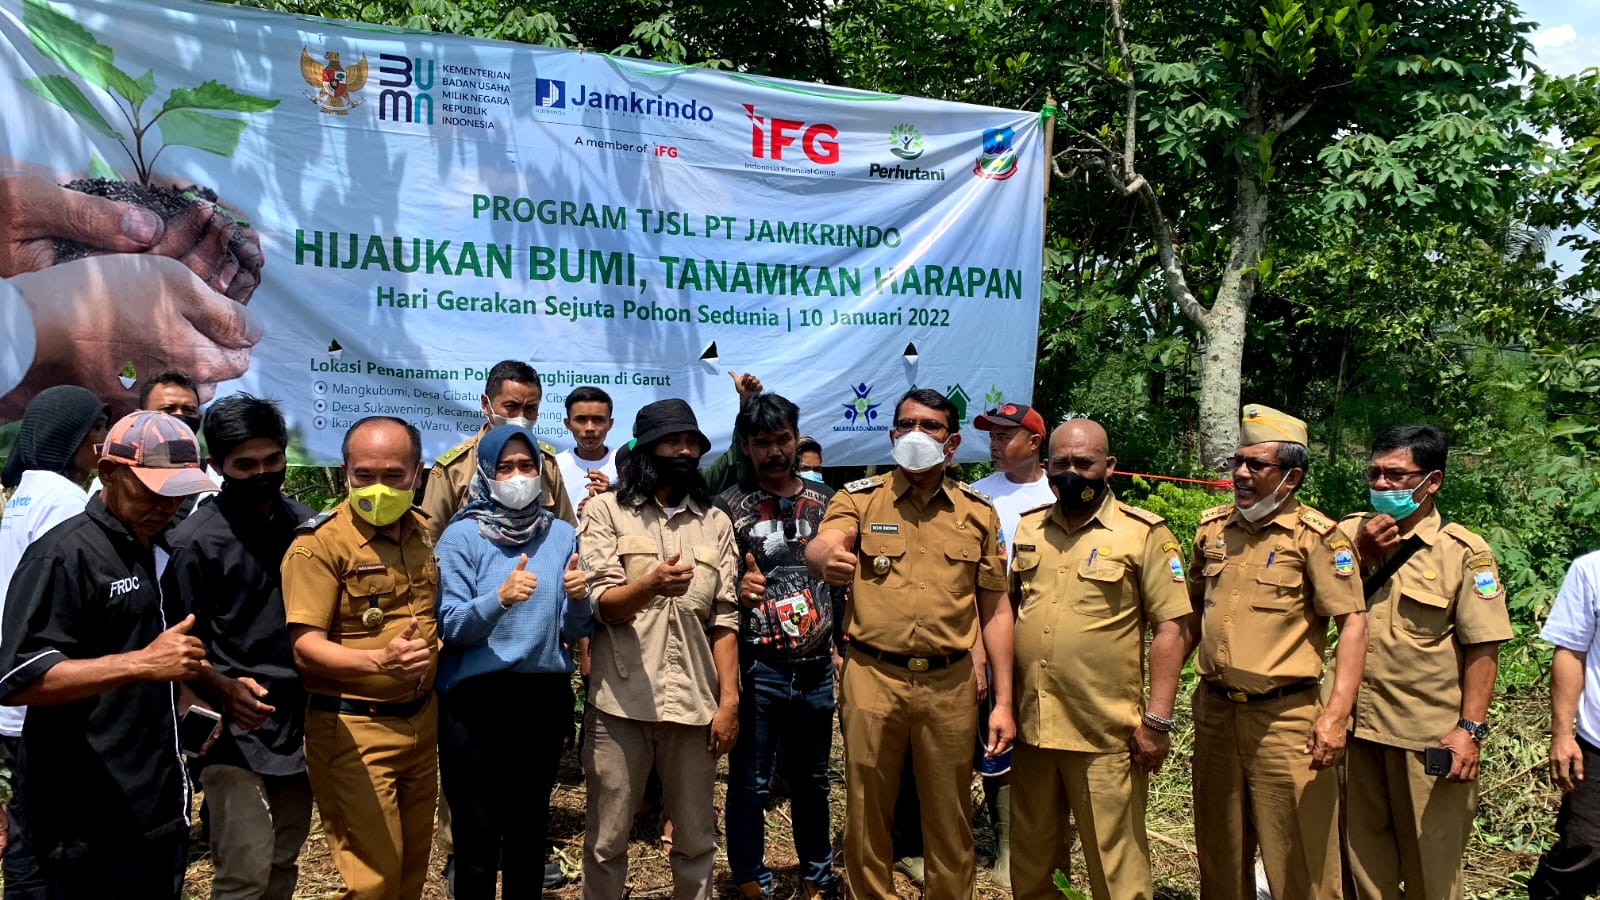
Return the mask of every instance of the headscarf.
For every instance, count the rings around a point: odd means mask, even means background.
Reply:
[[[88,389],[74,385],[57,385],[41,391],[27,406],[22,417],[15,445],[0,477],[0,484],[9,489],[17,486],[26,471],[39,470],[61,473],[66,470],[73,456],[98,419],[108,413],[107,405]]]
[[[452,517],[452,522],[463,519],[475,519],[478,523],[479,534],[495,544],[514,547],[526,545],[542,537],[554,516],[537,500],[523,510],[512,510],[495,501],[490,492],[497,463],[507,443],[514,438],[522,438],[528,445],[537,460],[539,451],[534,439],[525,429],[514,425],[504,425],[492,429],[480,439],[477,449],[477,465],[468,492],[468,502]]]

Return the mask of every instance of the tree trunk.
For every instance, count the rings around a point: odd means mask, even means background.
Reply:
[[[1242,163],[1238,177],[1235,206],[1230,225],[1229,258],[1212,305],[1199,322],[1204,331],[1205,343],[1199,375],[1199,410],[1200,458],[1203,465],[1221,471],[1238,446],[1243,357],[1249,308],[1257,287],[1258,267],[1264,248],[1269,205],[1253,158]]]

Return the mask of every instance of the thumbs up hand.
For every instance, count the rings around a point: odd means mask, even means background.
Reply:
[[[502,607],[509,609],[516,604],[527,600],[533,593],[537,585],[537,575],[526,570],[528,556],[524,553],[496,592]]]
[[[566,569],[563,574],[563,585],[567,596],[574,600],[581,600],[587,596],[587,577],[580,565],[580,555],[574,552],[570,557]]]
[[[854,551],[858,533],[855,526],[851,526],[844,534],[843,538],[834,544],[825,560],[823,578],[826,583],[837,586],[849,585],[855,577],[858,565],[858,558]]]
[[[741,582],[740,591],[740,598],[747,606],[754,607],[760,604],[764,597],[766,586],[766,580],[757,563],[752,553],[746,553],[744,559],[746,570]]]
[[[195,623],[195,616],[192,613],[157,636],[142,652],[146,679],[157,681],[181,681],[196,677],[205,665],[205,651],[201,641],[190,633]]]
[[[679,597],[686,594],[693,580],[693,563],[680,563],[681,553],[676,553],[660,563],[647,577],[651,580],[651,594],[667,597]]]
[[[429,642],[416,636],[421,625],[416,618],[412,618],[402,633],[393,638],[382,650],[375,651],[380,671],[393,678],[401,680],[414,679],[425,674],[431,662],[431,650]]]

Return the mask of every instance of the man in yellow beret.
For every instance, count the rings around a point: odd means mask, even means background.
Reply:
[[[1365,608],[1354,549],[1332,519],[1300,503],[1296,496],[1309,462],[1307,429],[1301,420],[1257,403],[1242,410],[1240,446],[1230,461],[1235,501],[1202,513],[1191,557],[1189,594],[1200,621],[1197,669],[1203,679],[1193,699],[1196,734],[1193,780],[1202,900],[1235,900],[1256,895],[1252,862],[1258,845],[1273,897],[1338,899],[1341,895],[1336,763],[1344,750],[1349,719],[1366,652]],[[1333,682],[1324,702],[1321,688],[1329,618],[1340,628]]]

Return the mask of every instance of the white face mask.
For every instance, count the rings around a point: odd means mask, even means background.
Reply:
[[[503,481],[490,481],[489,492],[495,502],[511,510],[523,510],[538,499],[542,490],[541,479],[537,477],[517,475]]]
[[[1268,496],[1247,507],[1236,506],[1239,513],[1247,522],[1256,523],[1270,516],[1282,505],[1282,501],[1277,497],[1277,493],[1287,481],[1288,473],[1286,472],[1279,484]]]
[[[929,471],[945,460],[945,448],[943,444],[922,431],[912,431],[896,440],[893,447],[893,460],[902,468],[909,472],[918,473]]]
[[[491,425],[495,427],[510,425],[520,428],[531,433],[532,427],[532,421],[525,417],[520,417],[510,418],[491,413],[489,417]]]

